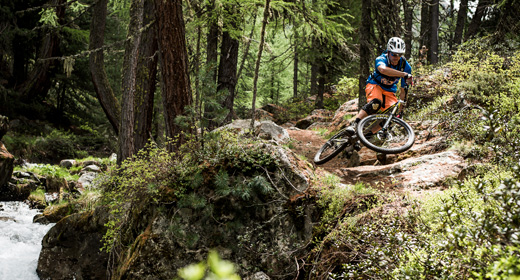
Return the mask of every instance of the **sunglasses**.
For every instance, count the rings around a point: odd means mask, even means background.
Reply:
[[[401,54],[390,52],[390,55],[394,57],[400,57],[404,54]]]

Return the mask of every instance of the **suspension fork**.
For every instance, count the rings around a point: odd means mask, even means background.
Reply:
[[[398,101],[398,102],[395,107],[394,107],[389,115],[389,116],[382,127],[381,130],[383,133],[386,133],[386,131],[391,121],[395,116],[397,112],[397,111],[400,107],[402,105],[400,101]]]

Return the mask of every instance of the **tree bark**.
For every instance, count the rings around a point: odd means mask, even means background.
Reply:
[[[158,49],[156,33],[156,25],[152,22],[155,20],[154,13],[154,6],[152,1],[144,1],[143,24],[144,28],[140,42],[137,73],[135,104],[135,120],[134,143],[134,153],[136,153],[145,146],[151,137],[154,101],[154,95],[156,87],[156,81],[158,58],[156,53]]]
[[[175,123],[175,117],[185,115],[185,107],[192,105],[192,100],[188,70],[188,59],[185,38],[185,28],[182,10],[182,0],[175,0],[169,1],[159,0],[155,0],[158,39],[160,54],[160,63],[162,78],[162,96],[164,108],[166,136],[177,141],[168,145],[168,151],[175,151],[185,140],[183,133],[183,128]],[[185,128],[184,131],[191,133],[190,128]]]
[[[431,29],[430,18],[431,20],[430,11],[430,0],[422,0],[421,3],[421,11],[420,32],[420,36],[419,40],[421,46],[430,46],[431,33]],[[421,54],[419,51],[418,55],[420,58]],[[425,56],[429,59],[429,54]],[[420,47],[419,50],[421,49]]]
[[[320,66],[319,65],[318,77],[317,96],[316,95],[315,108],[318,109],[323,109],[324,107],[324,95],[325,91],[326,77],[327,73],[325,65],[322,62]]]
[[[360,69],[359,82],[358,105],[359,109],[366,104],[366,100],[365,87],[367,77],[370,75],[370,59],[371,55],[370,48],[370,39],[372,31],[371,24],[371,14],[372,4],[371,0],[366,0],[362,2],[362,14],[361,16],[362,20],[359,33],[360,47]]]
[[[218,72],[218,82],[217,91],[226,91],[225,98],[222,104],[223,108],[228,109],[228,114],[220,125],[230,122],[234,115],[234,110],[233,110],[235,93],[238,58],[239,41],[230,36],[229,32],[225,31],[223,34],[220,61]],[[235,24],[230,24],[236,28]]]
[[[431,12],[431,21],[430,19],[431,27],[430,52],[430,61],[433,65],[434,64],[438,63],[439,43],[438,39],[439,19],[439,0],[433,0],[431,7],[430,6]]]
[[[104,37],[107,13],[107,6],[108,0],[99,0],[94,4],[93,9],[92,19],[90,27],[90,36],[89,49],[91,52],[89,59],[89,65],[91,76],[96,93],[101,106],[116,135],[118,135],[121,116],[121,110],[120,105],[109,83],[104,66],[104,55],[103,51]]]
[[[207,38],[207,47],[206,51],[207,55],[206,60],[206,64],[208,75],[210,78],[210,83],[217,83],[217,70],[218,52],[218,48],[219,28],[217,19],[213,18],[212,12],[213,14],[215,7],[215,1],[211,0],[207,5],[207,12],[209,15],[210,21],[208,22],[209,28]],[[208,122],[208,130],[214,129],[218,124],[214,121],[215,117],[215,109],[207,104],[211,102],[216,102],[216,92],[205,92],[205,98],[206,100],[210,99],[210,102],[206,101],[204,105],[204,117]]]
[[[407,47],[405,53],[405,57],[409,58],[411,57],[412,45],[412,38],[413,16],[413,11],[411,3],[407,0],[402,0],[403,9],[404,13],[404,40]]]
[[[54,58],[60,56],[59,45],[60,41],[58,32],[54,30],[45,35],[39,52],[38,59],[32,71],[28,75],[27,79],[21,84],[15,87],[15,89],[26,102],[30,102],[36,99],[43,99],[47,94],[52,85],[51,81],[51,77],[53,74],[53,68],[58,64]],[[62,22],[65,16],[65,5],[64,7],[65,0],[54,0],[50,1],[50,6],[56,6],[56,10],[55,12],[58,19],[58,23]]]
[[[118,165],[134,154],[135,145],[134,138],[134,130],[135,119],[134,102],[136,94],[136,84],[139,53],[139,47],[141,43],[141,29],[143,25],[144,0],[133,0],[130,9],[130,19],[127,38],[125,45],[125,52],[123,65],[122,84],[122,101],[121,122],[119,138],[119,150],[117,159]]]
[[[252,39],[254,34],[256,22],[257,12],[255,12],[252,21],[252,26],[251,31],[249,35],[249,38],[247,38],[247,41],[245,45],[245,49],[243,55],[239,68],[237,75],[237,81],[239,80],[244,66],[248,56],[249,56],[249,51]]]
[[[296,33],[295,35],[294,54],[293,74],[293,97],[295,100],[298,96],[298,69],[299,65],[298,48],[298,38]]]
[[[492,2],[490,1],[492,0],[479,0],[475,13],[464,37],[464,41],[466,41],[478,33],[479,30],[482,22],[482,19],[485,14],[486,10]]]
[[[314,96],[318,91],[318,73],[319,67],[316,62],[314,58],[311,62],[311,66],[310,83],[310,96]]]
[[[453,42],[453,46],[456,47],[461,44],[462,41],[464,28],[466,23],[468,6],[468,0],[461,0],[457,17],[456,25],[454,33]]]
[[[261,60],[265,39],[265,32],[268,21],[270,5],[270,0],[266,0],[265,3],[263,17],[261,32],[261,36],[259,46],[255,67],[253,83],[253,91],[252,110],[251,123],[250,128],[251,126],[251,131],[254,131],[254,127],[256,108],[257,85],[259,71]]]
[[[516,34],[520,34],[520,21],[518,21],[517,14],[520,9],[520,1],[512,0],[507,0],[500,6],[499,15],[499,21],[496,28],[495,38],[495,43],[503,42],[505,38],[507,33]]]

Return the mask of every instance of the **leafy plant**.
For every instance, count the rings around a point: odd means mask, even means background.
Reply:
[[[222,260],[216,251],[210,251],[206,262],[201,262],[197,264],[193,264],[178,270],[178,274],[182,279],[187,280],[203,280],[201,279],[210,280],[237,280],[241,279],[239,275],[235,273],[235,268],[234,264],[226,260]]]
[[[276,167],[276,157],[264,143],[251,138],[240,136],[228,131],[217,131],[206,134],[203,142],[194,140],[190,140],[179,148],[178,153],[170,153],[165,149],[157,147],[146,147],[135,156],[123,162],[119,168],[110,171],[102,180],[100,184],[105,188],[104,199],[110,210],[111,216],[110,220],[106,225],[108,229],[104,239],[105,244],[104,249],[109,251],[122,249],[122,240],[126,238],[125,233],[130,228],[141,221],[137,218],[150,207],[157,207],[165,204],[194,209],[203,209],[202,214],[211,215],[211,205],[207,204],[216,197],[200,194],[200,188],[210,189],[219,197],[232,196],[244,200],[248,200],[255,196],[269,195],[273,190],[270,182],[266,177],[268,172]]]

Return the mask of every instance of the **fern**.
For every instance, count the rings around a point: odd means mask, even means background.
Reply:
[[[204,177],[203,177],[201,172],[199,171],[195,173],[191,179],[191,187],[195,189],[201,186],[203,186],[202,185],[204,181]]]
[[[242,182],[238,184],[233,188],[231,193],[235,196],[240,198],[245,201],[246,201],[252,198],[251,192],[251,188],[244,182]]]
[[[270,193],[274,190],[273,189],[271,185],[265,177],[260,175],[257,175],[252,178],[247,184],[250,189],[252,189],[256,190],[262,194],[266,195]]]
[[[230,186],[230,179],[228,174],[225,170],[221,169],[217,174],[215,177],[215,179],[216,193],[221,196],[225,196],[229,195],[231,191]]]

